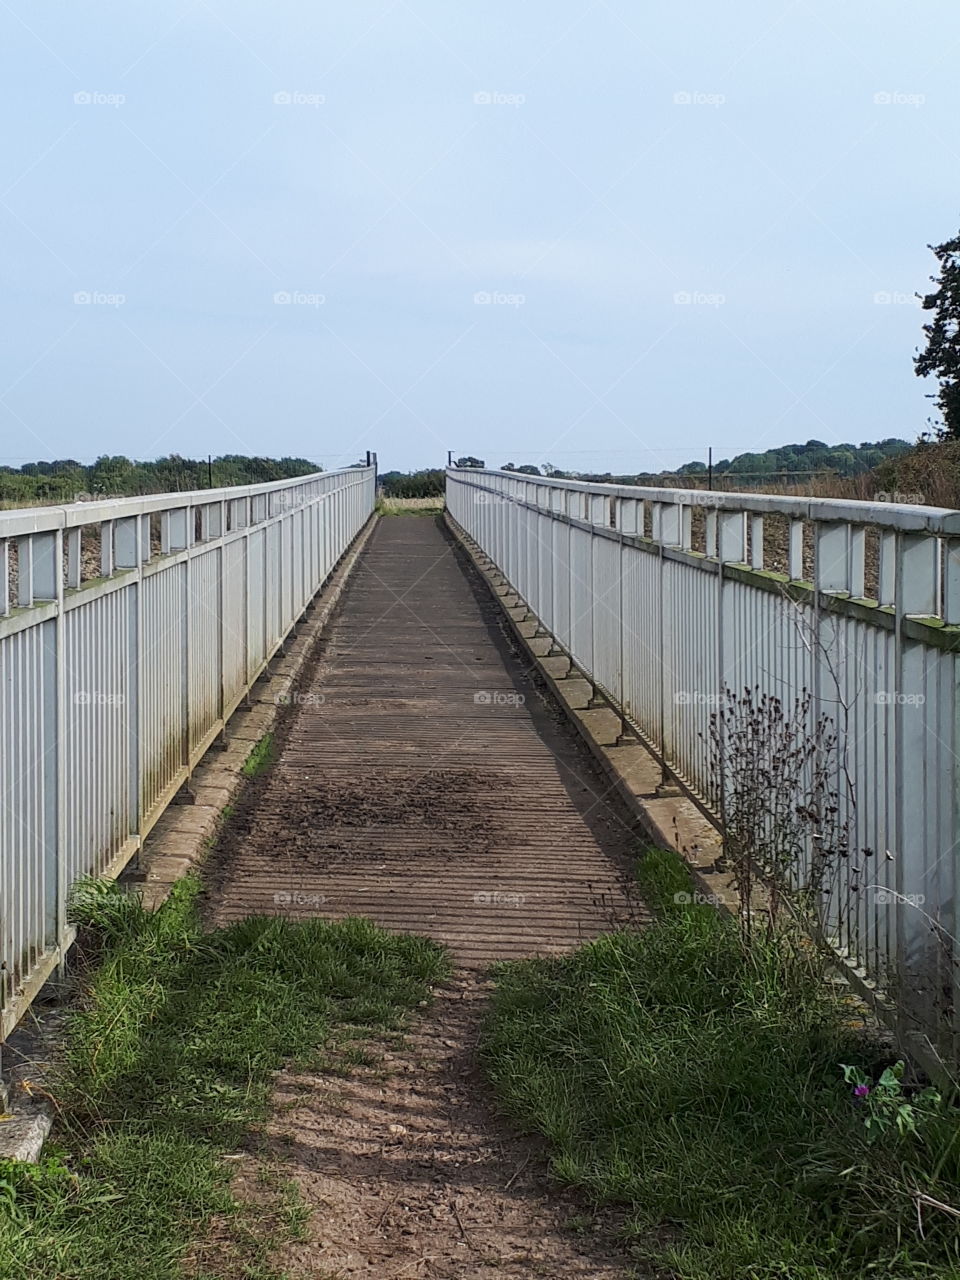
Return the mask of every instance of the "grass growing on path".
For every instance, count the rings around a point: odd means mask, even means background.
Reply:
[[[251,919],[204,934],[196,912],[197,882],[178,883],[170,902],[153,916],[111,887],[87,886],[80,912],[105,944],[81,1006],[71,1020],[54,1153],[39,1167],[0,1165],[0,1277],[27,1280],[178,1280],[182,1275],[268,1277],[263,1248],[229,1191],[230,1166],[222,1160],[267,1111],[272,1074],[289,1060],[313,1066],[338,1062],[337,1044],[370,1028],[396,1028],[447,968],[442,950],[423,938],[388,934],[365,920],[289,922],[281,918]],[[201,1240],[215,1213],[234,1223],[242,1257],[227,1270],[226,1248],[215,1270],[183,1263],[195,1242]],[[285,1201],[272,1216],[282,1226],[296,1222],[296,1205]]]
[[[626,1203],[632,1248],[682,1280],[829,1280],[840,1278],[960,1277],[957,1219],[944,1210],[917,1204],[918,1193],[960,1207],[960,1120],[945,1107],[914,1135],[891,1132],[872,1145],[867,1143],[863,1111],[842,1079],[840,1063],[856,1064],[875,1080],[883,1056],[845,1026],[843,1007],[816,976],[816,959],[803,947],[761,942],[745,950],[733,921],[690,901],[692,884],[676,856],[653,850],[644,860],[641,884],[662,916],[642,932],[615,932],[563,958],[503,965],[482,1049],[487,1070],[510,1113],[527,1129],[545,1134],[553,1148],[553,1168],[559,1179],[585,1189],[599,1201]]]
[[[274,761],[275,750],[274,739],[272,733],[267,733],[257,741],[244,762],[242,768],[242,774],[249,779],[257,777],[266,771]]]

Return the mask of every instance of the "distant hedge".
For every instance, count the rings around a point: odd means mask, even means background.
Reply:
[[[172,455],[151,461],[136,461],[123,456],[102,456],[89,466],[70,459],[29,463],[19,468],[0,467],[0,503],[49,502],[69,502],[81,495],[127,496],[239,485],[291,478],[323,470],[316,463],[304,458],[286,457],[278,459],[237,455],[224,455],[211,459],[191,459]]]
[[[445,474],[443,470],[436,469],[409,473],[394,471],[384,473],[378,478],[385,496],[399,498],[421,498],[442,495],[445,490]]]

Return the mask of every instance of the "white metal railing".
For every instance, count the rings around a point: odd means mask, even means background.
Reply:
[[[448,469],[447,508],[589,678],[604,691],[692,791],[715,810],[718,799],[709,750],[710,718],[727,690],[759,689],[791,708],[797,696],[811,695],[814,714],[830,715],[841,739],[840,758],[850,777],[840,794],[851,828],[850,856],[828,916],[834,943],[852,970],[892,994],[910,1026],[944,1048],[957,1031],[958,748],[960,732],[960,512],[929,507],[579,483],[493,471]]]
[[[117,876],[267,664],[374,508],[375,468],[362,467],[267,484],[0,512],[0,1039],[7,1035],[73,939],[66,918],[66,895],[79,876]]]

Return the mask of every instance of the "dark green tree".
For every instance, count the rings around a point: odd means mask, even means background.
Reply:
[[[915,371],[919,377],[934,375],[940,384],[938,392],[932,396],[943,418],[943,427],[936,429],[941,438],[960,438],[960,235],[938,246],[929,246],[940,264],[939,275],[930,279],[939,287],[922,298],[922,309],[933,312],[933,320],[923,326],[927,341],[926,348],[915,357]]]

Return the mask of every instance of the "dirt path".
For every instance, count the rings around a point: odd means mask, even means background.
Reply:
[[[331,630],[278,732],[278,761],[245,790],[210,867],[210,915],[219,924],[256,912],[323,916],[366,915],[388,928],[424,932],[449,946],[458,972],[411,1029],[404,1046],[371,1046],[380,1065],[356,1069],[350,1078],[284,1074],[267,1137],[313,1211],[306,1239],[276,1261],[297,1277],[432,1278],[622,1277],[628,1274],[624,1258],[574,1199],[551,1186],[542,1150],[515,1135],[497,1112],[476,1064],[476,1045],[492,961],[565,951],[639,912],[624,889],[638,837],[583,745],[509,645],[496,605],[432,518],[382,520],[356,567]]]
[[[384,1056],[376,1066],[352,1069],[349,1077],[285,1074],[278,1083],[276,1113],[265,1134],[269,1155],[297,1184],[312,1210],[304,1239],[287,1246],[273,1262],[296,1277],[374,1277],[378,1280],[473,1280],[577,1277],[583,1280],[620,1280],[628,1274],[623,1251],[613,1242],[614,1221],[586,1211],[574,1195],[552,1188],[540,1145],[515,1136],[499,1116],[476,1064],[476,1037],[488,984],[468,970],[444,985],[431,1009],[407,1035],[403,1048],[377,1046]]]

